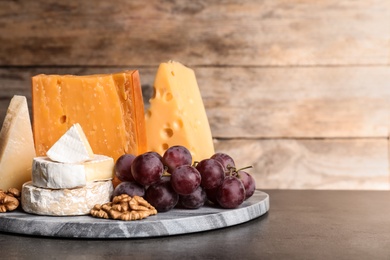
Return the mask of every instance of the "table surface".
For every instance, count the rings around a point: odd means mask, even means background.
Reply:
[[[270,197],[270,209],[268,213],[251,221],[236,226],[198,233],[165,237],[134,239],[102,240],[92,239],[65,239],[27,236],[4,233],[0,233],[1,258],[7,259],[120,259],[131,256],[137,259],[290,259],[390,259],[390,191],[322,191],[300,190],[264,190]]]

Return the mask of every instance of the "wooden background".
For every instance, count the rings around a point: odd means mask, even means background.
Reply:
[[[258,188],[317,189],[390,189],[389,161],[390,61],[390,1],[382,0],[280,0],[142,1],[46,1],[0,0],[0,123],[2,123],[11,97],[16,94],[27,96],[31,107],[30,78],[38,73],[83,74],[113,72],[125,69],[136,69],[140,71],[146,105],[150,94],[158,64],[172,59],[181,62],[195,70],[211,126],[217,151],[231,153],[239,166],[253,165]]]

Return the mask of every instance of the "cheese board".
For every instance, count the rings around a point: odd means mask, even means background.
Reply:
[[[0,214],[0,232],[6,232],[27,235],[53,237],[102,239],[133,238],[159,237],[214,230],[243,223],[259,217],[267,213],[270,207],[269,195],[263,191],[256,190],[253,196],[248,199],[236,209],[224,209],[205,205],[197,210],[181,209],[176,208],[169,211],[152,216],[142,220],[134,221],[124,221],[101,219],[88,216],[56,217],[35,215],[26,213],[21,210]]]

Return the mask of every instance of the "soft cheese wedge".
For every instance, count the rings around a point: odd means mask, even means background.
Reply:
[[[11,100],[9,107],[0,132],[0,189],[6,190],[11,187],[21,189],[23,183],[31,180],[31,169],[32,161],[35,156],[35,151],[30,119],[26,97],[22,96],[14,96]]]
[[[33,122],[33,131],[37,156],[46,156],[46,153],[61,136],[74,124],[80,124],[95,154],[101,154],[111,157],[115,160],[125,153],[138,154],[146,152],[146,136],[143,101],[139,75],[138,71],[126,71],[119,73],[81,76],[67,75],[37,75],[32,78]]]
[[[72,189],[48,189],[36,187],[30,182],[24,183],[22,190],[21,202],[23,210],[28,213],[43,215],[62,216],[83,215],[87,215],[94,206],[96,204],[103,204],[110,201],[113,190],[112,181],[103,181],[101,182],[90,182],[84,187]]]
[[[32,180],[32,184],[37,187],[56,189],[72,188],[85,186],[88,182],[112,179],[113,175],[114,163],[113,158],[102,155],[95,155],[93,159],[82,163],[73,163],[75,164],[54,162],[47,157],[36,157],[33,161]]]
[[[154,83],[154,95],[150,100],[150,108],[146,114],[146,126],[148,142],[148,150],[154,151],[163,154],[168,147],[175,145],[182,145],[189,149],[195,162],[203,159],[208,158],[214,154],[214,147],[212,137],[208,120],[196,79],[194,71],[177,62],[160,63]]]
[[[46,153],[49,158],[54,161],[64,163],[77,163],[84,162],[93,158],[94,154],[90,145],[79,123],[72,126]]]

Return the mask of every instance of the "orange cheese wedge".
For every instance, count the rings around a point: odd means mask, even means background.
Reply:
[[[45,156],[50,147],[74,124],[79,123],[84,131],[94,153],[109,156],[115,160],[125,153],[129,153],[137,155],[146,151],[147,145],[144,114],[144,106],[139,75],[138,71],[126,71],[118,73],[82,76],[66,75],[36,75],[32,79],[33,134],[37,156]]]

